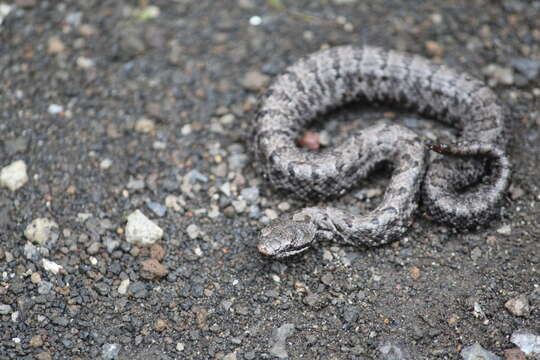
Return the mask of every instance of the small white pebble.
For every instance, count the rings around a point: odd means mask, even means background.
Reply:
[[[119,294],[124,295],[127,293],[127,290],[129,286],[130,282],[129,278],[124,280],[123,279],[118,287],[118,290],[117,290]]]
[[[247,206],[247,204],[245,200],[235,200],[237,201],[233,201],[232,204],[234,208],[237,213],[243,213],[245,210]]]
[[[208,217],[212,219],[218,218],[220,214],[219,207],[216,205],[211,205],[211,207],[207,214]]]
[[[438,24],[442,23],[443,18],[441,14],[439,13],[434,13],[432,14],[431,15],[431,19],[434,24]]]
[[[15,6],[7,5],[9,4],[0,3],[0,24],[2,24],[4,18],[11,12],[14,7]]]
[[[63,112],[64,110],[64,109],[61,105],[55,104],[50,104],[48,108],[48,113],[52,115],[55,115]]]
[[[250,25],[254,26],[258,26],[262,24],[262,18],[259,16],[252,16],[249,20]]]
[[[43,268],[47,271],[51,272],[54,274],[58,274],[61,269],[63,269],[64,268],[60,265],[56,263],[43,258],[42,260]]]
[[[5,167],[0,170],[0,186],[5,187],[9,189],[13,192],[22,187],[28,181],[27,168],[25,162],[21,160],[18,160]]]
[[[266,209],[264,212],[264,213],[270,220],[274,220],[278,218],[278,214],[275,210],[271,209]]]
[[[220,122],[225,125],[233,123],[235,119],[235,116],[232,114],[225,114],[220,118]]]
[[[191,134],[192,130],[191,125],[189,124],[184,125],[181,129],[181,134],[183,135],[187,135]]]
[[[167,143],[162,141],[155,141],[153,144],[153,149],[158,150],[162,150],[166,149],[167,145]]]
[[[330,261],[334,259],[332,258],[334,258],[332,253],[326,249],[324,250],[323,251],[323,259],[327,261]]]
[[[498,233],[502,235],[507,235],[505,236],[511,235],[512,231],[511,226],[507,224],[504,225],[500,227],[496,230],[497,232]]]
[[[280,202],[282,203],[278,204],[278,209],[281,211],[286,211],[290,210],[291,207],[289,203],[287,202]]]
[[[231,196],[231,184],[227,182],[228,183],[225,183],[219,188],[221,192],[225,195],[229,197]]]
[[[78,67],[83,69],[87,69],[95,66],[94,61],[89,58],[82,56],[81,56],[77,58],[76,62]]]
[[[47,218],[35,218],[25,229],[24,234],[27,239],[44,247],[49,240],[56,240],[53,238],[57,236],[58,226],[56,222]]]
[[[155,131],[155,123],[153,120],[145,118],[141,118],[136,122],[135,127],[135,131],[142,133],[150,133]]]
[[[195,224],[190,224],[186,229],[186,231],[188,235],[191,239],[195,239],[200,236],[200,232],[199,227]]]
[[[183,210],[183,201],[181,197],[173,195],[167,195],[165,199],[165,206],[172,209],[176,212],[179,212]]]
[[[90,213],[78,213],[77,216],[77,220],[80,222],[84,222],[88,219],[92,217],[92,214]]]
[[[157,225],[146,217],[140,210],[136,210],[127,217],[127,223],[125,231],[126,236],[126,240],[130,243],[142,246],[150,246],[163,237],[163,230]]]
[[[100,163],[100,168],[105,170],[106,169],[110,168],[112,164],[112,160],[108,158],[104,158]]]

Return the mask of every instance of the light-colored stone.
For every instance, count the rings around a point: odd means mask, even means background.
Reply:
[[[129,278],[124,280],[123,279],[118,287],[118,293],[122,295],[125,295],[127,292],[130,282]]]
[[[514,315],[519,316],[525,317],[525,316],[529,315],[530,309],[530,305],[528,300],[526,296],[523,294],[509,300],[505,303],[505,307],[509,310],[508,311]]]
[[[249,90],[256,91],[261,89],[267,85],[270,79],[268,76],[261,73],[257,71],[248,71],[242,80],[242,84],[245,88]]]
[[[100,168],[105,170],[111,167],[112,163],[112,160],[108,158],[104,158],[106,159],[101,160],[100,164]]]
[[[186,229],[186,231],[188,235],[191,239],[195,239],[200,236],[200,231],[199,227],[195,224],[190,224]]]
[[[163,237],[163,230],[157,225],[146,217],[140,210],[136,210],[127,217],[126,234],[126,240],[130,243],[141,246],[150,246]]]
[[[474,344],[463,348],[460,354],[464,360],[498,360],[502,359],[491,352],[484,349],[478,342]]]
[[[18,160],[1,169],[0,174],[0,185],[9,189],[12,191],[15,191],[20,188],[28,181],[27,168],[25,162],[21,160]]]
[[[53,242],[57,239],[58,235],[58,226],[56,222],[47,218],[37,218],[32,221],[26,228],[24,232],[25,237],[29,240],[42,246],[46,246],[48,242]]]
[[[522,329],[514,332],[511,337],[510,341],[519,347],[525,354],[533,359],[540,359],[540,336],[527,329]]]
[[[64,44],[59,37],[55,36],[54,36],[48,39],[48,53],[51,54],[58,54],[64,52],[65,48]]]
[[[48,260],[44,258],[45,259],[42,259],[43,268],[47,271],[51,272],[54,274],[58,274],[63,268],[62,266],[54,262]]]
[[[137,121],[135,125],[135,129],[137,132],[144,133],[151,133],[155,132],[155,122],[152,120],[146,118],[142,118]]]
[[[492,85],[500,84],[507,85],[512,85],[514,81],[514,76],[512,68],[503,67],[496,64],[490,64],[483,69],[484,74],[489,77],[489,84]]]

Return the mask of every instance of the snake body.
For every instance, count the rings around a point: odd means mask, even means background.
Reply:
[[[355,245],[376,246],[398,239],[406,232],[421,199],[431,219],[461,228],[469,228],[486,222],[496,213],[509,183],[510,167],[505,151],[507,140],[507,111],[491,89],[473,77],[415,55],[373,47],[340,46],[317,52],[299,60],[277,77],[262,98],[254,120],[253,145],[257,160],[262,164],[262,173],[276,189],[289,191],[298,198],[310,201],[320,201],[343,194],[382,162],[391,163],[393,170],[392,177],[380,205],[369,214],[358,216],[333,207],[307,207],[287,218],[278,220],[262,230],[258,250],[264,254],[283,258],[305,250],[314,242],[321,239],[330,239]],[[459,129],[459,140],[453,144],[426,144],[412,131],[400,125],[376,125],[353,133],[345,141],[334,148],[311,152],[295,146],[295,141],[313,120],[344,104],[357,100],[401,106]],[[441,154],[428,164],[427,159],[428,148]]]

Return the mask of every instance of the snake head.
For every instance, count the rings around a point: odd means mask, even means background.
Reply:
[[[257,247],[259,252],[265,255],[279,258],[283,258],[303,252],[315,241],[315,237],[317,230],[316,226],[310,222],[298,222],[291,220],[279,221],[266,227],[261,230],[260,241]]]

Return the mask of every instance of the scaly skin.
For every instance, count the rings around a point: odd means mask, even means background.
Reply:
[[[358,48],[343,46],[317,52],[298,61],[277,77],[262,100],[254,122],[253,146],[266,178],[278,189],[289,191],[297,197],[309,201],[325,199],[343,194],[382,161],[390,162],[394,167],[392,179],[381,203],[372,213],[356,217],[334,208],[309,207],[295,214],[290,219],[282,220],[262,231],[259,249],[264,254],[282,257],[303,251],[314,241],[324,238],[365,246],[377,246],[402,237],[410,224],[420,198],[433,219],[462,229],[484,223],[494,215],[509,183],[510,172],[505,150],[507,139],[506,111],[492,91],[478,80],[418,56],[371,47]],[[460,129],[460,143],[453,145],[430,145],[429,148],[442,154],[426,168],[424,146],[416,135],[402,126],[375,126],[353,134],[336,148],[318,152],[307,152],[294,146],[295,140],[314,118],[342,105],[356,100],[393,104],[412,110]],[[492,176],[490,184],[479,183],[487,172]]]

